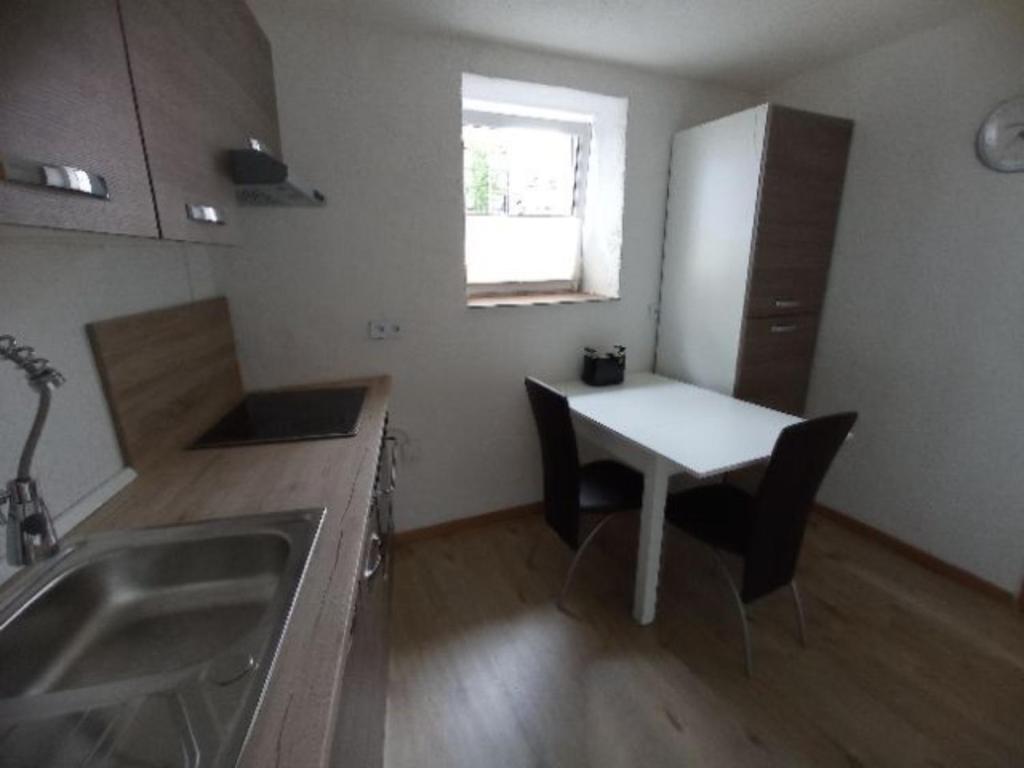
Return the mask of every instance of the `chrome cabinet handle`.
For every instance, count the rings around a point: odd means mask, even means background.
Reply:
[[[383,439],[388,448],[388,480],[386,490],[383,492],[388,495],[392,494],[396,488],[398,476],[398,467],[397,438],[389,435]]]
[[[801,304],[800,300],[786,299],[775,299],[774,304],[775,308],[782,309],[790,309],[799,308]]]
[[[383,549],[383,540],[379,534],[375,532],[371,535],[369,544],[370,554],[375,554],[375,558],[371,561],[372,563],[364,568],[363,576],[365,580],[372,579],[379,570],[384,560]]]
[[[186,214],[188,219],[200,223],[218,225],[222,225],[226,224],[226,219],[221,211],[217,208],[213,206],[201,204],[192,204],[188,203],[186,206]]]
[[[104,200],[110,200],[108,184],[103,176],[73,166],[47,163],[29,160],[8,155],[0,155],[0,180],[23,185],[41,187],[53,190],[76,193]]]
[[[355,602],[353,608],[351,623],[349,629],[349,634],[354,636],[356,629],[360,614],[361,596],[357,592]]]
[[[393,502],[390,495],[379,491],[374,496],[372,514],[376,518],[378,532],[390,535],[394,530],[393,520]]]
[[[792,333],[799,329],[797,324],[787,324],[785,325],[772,325],[770,329],[771,333],[776,334]]]

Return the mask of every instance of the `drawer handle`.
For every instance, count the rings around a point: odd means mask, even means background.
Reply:
[[[110,200],[108,184],[103,176],[73,166],[45,163],[7,156],[0,156],[0,180],[18,184],[41,187],[59,191],[76,193],[104,200]]]
[[[380,535],[376,532],[371,535],[369,545],[370,553],[368,554],[373,555],[372,564],[366,566],[363,573],[364,580],[370,580],[377,574],[384,560],[383,547],[383,541]]]
[[[787,324],[783,325],[775,324],[777,325],[772,325],[770,331],[774,334],[780,334],[791,333],[797,331],[799,326],[796,324]]]
[[[799,308],[801,304],[800,300],[788,299],[774,299],[774,305],[776,309],[792,309]]]
[[[226,219],[221,211],[217,208],[213,206],[201,204],[186,204],[186,210],[187,218],[192,221],[205,224],[222,225],[226,224]]]
[[[388,481],[385,493],[390,496],[396,489],[398,477],[398,443],[397,438],[393,435],[388,435],[383,439],[388,449]]]

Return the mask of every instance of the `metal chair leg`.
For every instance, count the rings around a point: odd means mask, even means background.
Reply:
[[[753,667],[751,638],[746,608],[733,578],[722,558],[718,549],[714,550],[715,560],[731,591],[740,616],[744,639],[746,674],[749,679],[752,675]]]
[[[794,578],[789,585],[793,598],[798,621],[800,642],[804,648],[807,644],[806,639],[805,618],[800,593]]]
[[[568,612],[565,605],[565,600],[573,577],[582,555],[588,546],[600,531],[613,516],[608,515],[599,521],[586,537],[577,550],[570,565],[558,598],[556,604],[560,611]]]

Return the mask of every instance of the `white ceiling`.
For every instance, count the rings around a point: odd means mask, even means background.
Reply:
[[[981,0],[275,0],[262,0],[261,5],[276,5],[282,10],[303,5],[340,11],[352,20],[442,31],[560,53],[618,62],[736,86],[756,91],[835,59],[858,53],[910,33],[937,25],[978,8]]]

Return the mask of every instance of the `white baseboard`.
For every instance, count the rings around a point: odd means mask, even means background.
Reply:
[[[121,490],[137,478],[137,473],[131,467],[124,467],[116,474],[79,500],[66,510],[55,517],[54,524],[59,537],[64,537],[76,526],[87,518]],[[0,543],[4,547],[0,554],[0,585],[18,570],[7,563],[5,559],[6,547],[5,531],[0,530]]]

